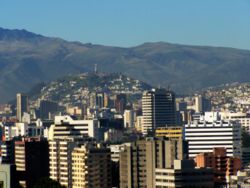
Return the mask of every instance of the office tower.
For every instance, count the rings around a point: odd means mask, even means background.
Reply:
[[[43,177],[48,177],[49,175],[49,162],[48,143],[47,141],[33,138],[25,138],[21,141],[15,141],[15,159],[16,169],[18,172],[20,183],[24,188],[33,188],[33,187],[37,180],[38,180]]]
[[[134,110],[125,110],[123,115],[124,119],[124,128],[134,128],[135,126],[134,127],[135,122],[136,114]]]
[[[104,93],[104,107],[106,108],[110,107],[110,99],[108,94],[106,93]]]
[[[25,112],[29,112],[28,96],[20,93],[19,92],[16,96],[17,104],[17,111],[16,115],[19,122],[23,121],[22,120],[22,117],[24,113]]]
[[[208,152],[212,152],[214,147],[222,147],[226,148],[227,152],[227,156],[237,157],[241,158],[241,128],[239,123],[234,121],[226,121],[220,120],[217,113],[205,113],[205,116],[199,121],[192,122],[185,125],[185,140],[188,141],[188,149],[189,157],[193,158],[200,153]]]
[[[172,126],[176,125],[176,120],[175,99],[175,94],[172,92],[161,89],[153,89],[152,91],[148,91],[143,93],[142,100],[142,107],[143,121],[143,125],[142,130],[143,134],[147,134],[148,132],[152,131],[158,127]]]
[[[205,97],[201,95],[197,95],[196,97],[195,95],[195,112],[197,113],[201,113],[201,112],[203,113],[207,111],[211,111],[211,100],[206,98]]]
[[[213,171],[211,168],[195,168],[195,165],[193,160],[176,160],[175,159],[173,168],[169,169],[165,168],[156,168],[155,173],[155,187],[158,188],[176,188],[174,187],[185,188],[189,187],[196,188],[214,188]]]
[[[202,153],[198,154],[195,159],[197,167],[209,167],[213,169],[214,171],[215,177],[215,181],[216,185],[221,186],[225,186],[226,184],[226,176],[236,175],[237,171],[241,169],[241,160],[238,158],[228,157],[226,154],[226,149],[224,148],[214,148],[212,152]]]
[[[78,120],[76,119],[72,116],[56,116],[55,119],[54,125],[51,126],[49,130],[49,138],[50,140],[66,138],[71,137],[89,137],[94,138],[98,140],[99,138],[99,131],[98,133],[99,128],[99,124],[98,120]]]
[[[126,107],[127,102],[127,98],[125,94],[118,94],[114,96],[114,104],[115,108],[118,113],[123,114]]]
[[[154,178],[155,168],[171,168],[173,165],[175,159],[183,159],[183,145],[182,140],[155,139],[147,140],[141,140],[127,144],[125,145],[124,149],[120,154],[120,187],[123,188],[128,187],[126,188],[139,187],[154,187]]]
[[[40,113],[40,117],[42,120],[45,119],[49,119],[49,114],[51,113],[55,113],[58,109],[58,104],[54,102],[45,100],[41,100],[39,106]]]
[[[83,142],[77,140],[73,138],[68,138],[66,139],[50,141],[49,142],[49,165],[50,163],[49,170],[50,178],[54,180],[59,182],[62,185],[68,187],[66,188],[71,188],[72,186],[72,153],[73,149]]]
[[[93,108],[103,108],[104,106],[104,93],[98,93],[94,92],[90,94],[90,107]]]
[[[98,188],[110,188],[112,183],[111,172],[112,169],[111,166],[110,149],[108,149],[102,146],[98,145],[97,146],[90,144],[86,144],[79,147],[75,148],[72,153],[72,187],[75,188],[89,188],[93,187]]]

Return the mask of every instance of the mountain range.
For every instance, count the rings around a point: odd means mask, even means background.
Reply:
[[[72,75],[87,72],[93,72],[96,65],[100,72],[118,72],[143,81],[151,85],[156,86],[168,87],[180,94],[186,94],[207,87],[234,82],[250,82],[250,76],[249,72],[250,64],[250,51],[230,48],[201,46],[193,46],[167,43],[163,42],[147,43],[138,46],[125,48],[90,44],[85,44],[78,42],[71,42],[59,38],[47,37],[24,30],[12,30],[0,28],[0,103],[6,102],[14,98],[17,92],[27,92],[33,86],[42,82],[48,82],[70,74]]]

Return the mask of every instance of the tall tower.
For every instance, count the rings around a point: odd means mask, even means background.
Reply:
[[[176,114],[175,99],[175,95],[173,92],[167,91],[163,89],[153,89],[150,91],[144,92],[142,98],[142,103],[143,123],[142,130],[143,134],[147,134],[147,132],[152,131],[158,127],[164,127],[167,125],[171,126],[176,125]]]
[[[17,93],[16,97],[17,103],[17,112],[16,114],[17,118],[19,121],[20,122],[22,121],[22,117],[24,112],[28,112],[29,110],[28,100],[28,96],[20,93]]]

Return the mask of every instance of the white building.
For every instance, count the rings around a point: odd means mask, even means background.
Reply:
[[[15,125],[13,126],[4,126],[4,132],[5,140],[10,140],[15,137],[22,136],[28,136],[32,137],[39,136],[43,136],[43,132],[44,128],[40,126],[28,124],[26,123],[15,123]]]
[[[135,123],[136,115],[134,110],[125,110],[124,113],[123,118],[124,116],[124,128],[133,128],[135,127]]]
[[[219,112],[220,115],[222,119],[231,120],[235,120],[239,121],[239,122],[244,129],[249,133],[250,133],[250,116],[248,114],[241,112],[235,112],[237,113],[229,112]]]
[[[71,116],[67,116],[56,116],[54,125],[51,126],[49,130],[49,140],[60,139],[66,138],[69,137],[89,137],[99,139],[99,131],[98,133],[99,125],[99,121],[97,120],[79,120],[75,119]]]
[[[200,121],[195,121],[185,125],[185,138],[188,142],[188,147],[189,157],[195,157],[197,154],[205,152],[212,152],[213,148],[218,147],[223,147],[227,149],[227,156],[241,157],[241,128],[240,124],[236,121],[225,121],[220,119],[217,113],[205,113],[205,116],[201,117]]]

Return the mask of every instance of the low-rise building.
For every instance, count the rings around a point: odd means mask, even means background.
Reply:
[[[193,160],[176,160],[175,159],[173,168],[156,168],[155,171],[155,187],[158,188],[176,188],[174,187],[183,188],[213,188],[214,186],[213,173],[213,169],[209,168],[195,168],[195,165]]]

